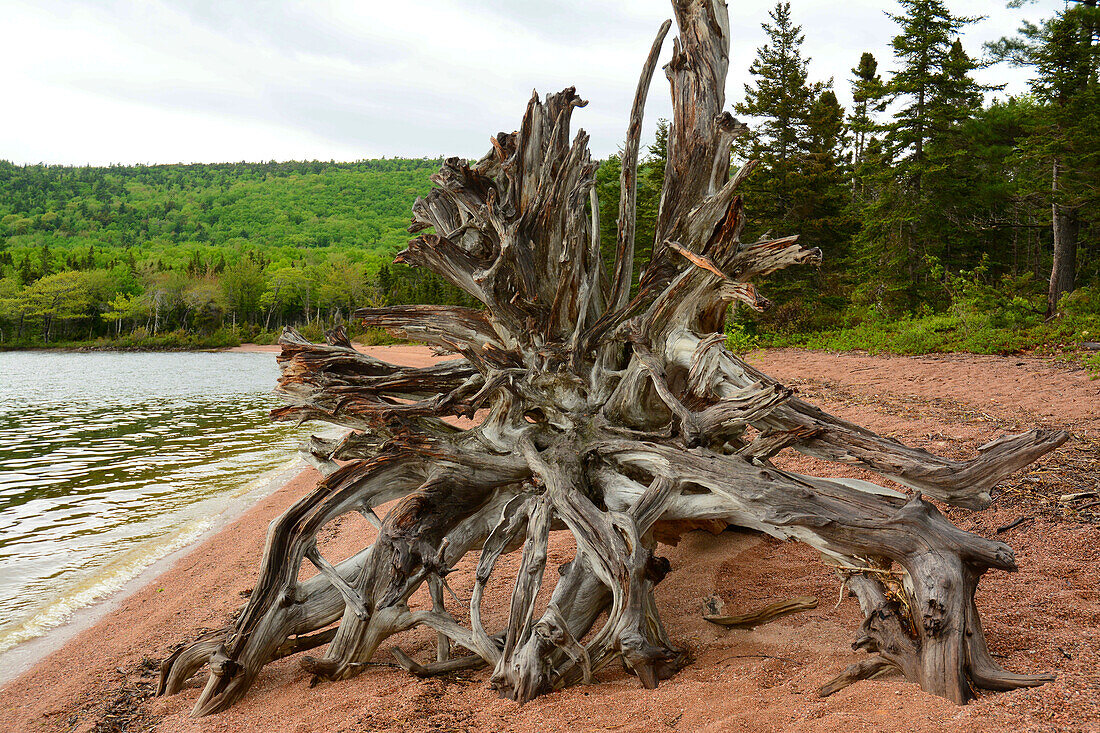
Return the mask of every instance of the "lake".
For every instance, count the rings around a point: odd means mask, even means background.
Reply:
[[[150,564],[196,539],[234,499],[262,485],[296,461],[296,447],[310,428],[270,422],[267,411],[282,403],[272,392],[279,372],[273,353],[112,353],[0,352],[0,652],[64,622],[72,612],[116,590]]]

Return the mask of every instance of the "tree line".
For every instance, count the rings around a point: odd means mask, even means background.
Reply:
[[[430,273],[390,264],[394,252],[404,246],[411,202],[430,189],[429,176],[437,170],[441,160],[383,159],[351,163],[311,162],[96,167],[20,166],[0,161],[0,345],[47,345],[53,342],[105,338],[144,340],[188,337],[194,345],[251,337],[293,325],[319,330],[364,304],[387,302],[449,302],[459,298],[459,292]]]
[[[788,3],[778,2],[763,25],[768,41],[758,50],[734,110],[752,130],[735,143],[738,161],[759,161],[743,190],[749,222],[747,237],[794,234],[826,254],[822,268],[780,273],[763,286],[777,305],[761,317],[738,316],[739,326],[763,333],[806,333],[943,311],[967,303],[1017,325],[1041,323],[1069,305],[1100,313],[1100,253],[1097,197],[1100,180],[1100,21],[1095,0],[1078,1],[981,50],[965,48],[961,33],[978,19],[955,14],[940,0],[898,0],[890,59],[859,54],[848,80],[812,80],[803,35]],[[410,205],[428,190],[439,160],[386,159],[351,163],[311,162],[92,167],[0,165],[0,343],[22,345],[68,339],[144,338],[172,332],[207,338],[231,332],[245,339],[289,325],[321,329],[362,305],[418,302],[474,304],[434,275],[391,263],[393,254],[405,244]],[[663,121],[639,168],[636,268],[644,267],[652,247],[667,144],[667,126]],[[601,239],[609,261],[614,250],[621,160],[611,155],[597,170]],[[975,80],[974,71],[996,62],[1030,69],[1029,93],[1005,98]],[[837,83],[849,84],[853,104],[846,110],[836,97]]]
[[[761,286],[776,305],[762,315],[739,313],[732,325],[733,338],[746,332],[776,344],[806,344],[829,348],[890,348],[903,351],[958,348],[998,352],[1033,346],[1038,342],[1094,339],[1100,327],[1100,108],[1098,16],[1095,0],[1071,3],[1047,19],[1024,23],[1018,34],[977,50],[964,47],[961,33],[979,18],[955,15],[941,0],[899,0],[890,57],[881,63],[870,51],[856,55],[848,80],[812,80],[803,35],[789,3],[777,2],[762,25],[767,39],[748,68],[749,80],[733,107],[751,131],[735,143],[737,159],[759,163],[742,188],[748,219],[745,239],[798,234],[805,245],[820,247],[826,259],[816,271],[795,268],[775,275]],[[662,124],[639,173],[639,261],[644,263],[651,245],[668,131]],[[974,71],[997,64],[1024,66],[1031,72],[1027,94],[1005,98],[975,80]],[[601,234],[609,251],[614,241],[619,163],[614,157],[600,168]],[[853,103],[845,110],[837,98],[837,84],[848,84]]]
[[[764,26],[769,42],[759,49],[737,111],[758,121],[741,144],[742,157],[760,160],[762,169],[747,184],[745,195],[755,233],[800,233],[803,242],[823,248],[827,262],[813,278],[791,272],[774,279],[781,303],[770,316],[772,326],[810,330],[870,316],[897,317],[958,299],[961,272],[973,292],[984,287],[1027,302],[1037,319],[1057,314],[1062,296],[1081,285],[1096,284],[1100,267],[1098,228],[1100,169],[1100,45],[1097,38],[1100,22],[1095,0],[1075,1],[1042,22],[1025,23],[1018,35],[985,46],[984,57],[964,47],[960,32],[979,19],[953,14],[941,0],[898,0],[888,73],[871,53],[862,53],[848,80],[854,105],[847,111],[838,104],[833,80],[811,81],[802,51],[803,34],[787,3],[776,4]],[[984,102],[998,88],[977,83],[974,71],[1000,62],[1030,69],[1029,94]]]

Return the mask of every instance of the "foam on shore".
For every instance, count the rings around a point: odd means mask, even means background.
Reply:
[[[0,632],[0,686],[14,678],[119,605],[126,597],[167,569],[194,545],[222,528],[259,500],[289,483],[306,465],[302,459],[295,457],[236,489],[197,503],[182,512],[180,523],[167,533],[143,543],[98,569],[96,573],[35,610],[21,623]]]

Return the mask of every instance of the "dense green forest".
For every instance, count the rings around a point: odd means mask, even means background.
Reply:
[[[878,59],[862,53],[850,77],[853,110],[839,107],[831,82],[810,81],[801,51],[802,35],[787,4],[777,4],[765,26],[770,43],[758,51],[739,111],[762,121],[743,145],[744,155],[760,160],[762,170],[751,178],[745,195],[759,230],[791,231],[827,252],[825,264],[813,276],[787,272],[770,284],[778,305],[761,319],[741,321],[746,330],[766,330],[770,342],[845,347],[854,345],[911,352],[952,348],[994,352],[1096,338],[1100,268],[1100,87],[1097,80],[1100,20],[1094,0],[1067,4],[1064,10],[984,49],[986,59],[964,48],[958,34],[977,19],[956,16],[939,0],[899,0],[889,73],[880,73]],[[993,63],[1020,65],[1030,70],[1029,95],[984,103],[990,89],[974,81],[974,70]]]
[[[441,161],[392,159],[345,163],[311,162],[93,167],[19,166],[0,161],[0,331],[3,344],[34,345],[98,338],[167,345],[204,345],[233,342],[292,324],[321,329],[363,304],[386,302],[441,302],[455,299],[459,294],[432,274],[388,264],[405,244],[411,203],[430,188],[429,178]]]
[[[731,106],[752,130],[737,142],[737,160],[759,162],[744,188],[750,236],[796,233],[826,254],[822,267],[781,273],[762,286],[776,304],[764,314],[737,313],[731,324],[730,342],[742,348],[758,343],[918,351],[958,349],[996,353],[1100,339],[1100,19],[1095,0],[1076,2],[983,49],[967,49],[959,37],[974,19],[956,15],[940,0],[898,0],[889,60],[854,50],[849,80],[812,80],[802,51],[803,33],[788,3],[777,3],[763,26],[768,38],[749,68],[749,82]],[[439,160],[388,159],[349,163],[311,162],[93,167],[19,166],[0,161],[0,347],[95,340],[116,345],[201,346],[272,337],[286,323],[317,333],[364,304],[461,302],[460,294],[431,274],[390,263],[404,242],[411,203],[426,192]],[[652,243],[668,131],[662,123],[638,173],[638,269],[645,265]],[[611,155],[597,171],[602,237],[609,253],[614,247],[620,161]],[[994,63],[1029,69],[1029,93],[1008,98],[975,82],[974,71]],[[852,109],[838,103],[837,84],[851,85]]]

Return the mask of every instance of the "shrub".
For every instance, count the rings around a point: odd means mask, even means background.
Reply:
[[[725,331],[726,339],[726,347],[736,354],[743,354],[756,348],[758,344],[758,340],[756,336],[747,332],[745,325],[730,318],[727,322]]]

